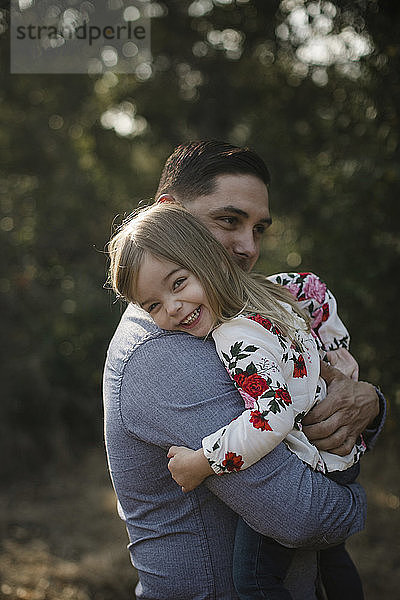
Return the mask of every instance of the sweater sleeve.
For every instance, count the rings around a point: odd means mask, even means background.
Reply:
[[[290,291],[293,296],[297,299],[300,305],[310,316],[312,330],[322,344],[322,349],[326,351],[335,350],[339,348],[349,348],[350,341],[350,337],[349,333],[338,314],[337,303],[335,297],[322,280],[317,275],[307,272],[302,273],[282,273],[268,277],[270,281],[281,285]]]
[[[218,354],[242,397],[246,408],[235,420],[202,440],[203,451],[214,471],[219,474],[244,469],[252,465],[276,447],[294,428],[297,415],[303,410],[309,400],[308,387],[304,385],[304,399],[297,395],[295,404],[288,389],[287,380],[295,372],[300,377],[307,377],[307,369],[302,354],[294,350],[290,343],[269,320],[258,315],[250,318],[238,317],[222,325],[212,332]]]

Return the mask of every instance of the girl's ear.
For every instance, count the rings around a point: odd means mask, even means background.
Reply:
[[[170,194],[162,194],[157,198],[156,203],[172,203],[179,204],[179,202]]]

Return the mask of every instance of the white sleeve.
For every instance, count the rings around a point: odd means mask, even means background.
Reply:
[[[222,325],[213,332],[217,352],[242,396],[246,407],[242,414],[230,423],[202,440],[203,451],[215,473],[222,473],[241,470],[255,463],[277,446],[287,435],[293,429],[297,413],[293,404],[285,379],[295,368],[301,369],[304,364],[303,357],[290,348],[290,344],[271,323],[268,319],[257,316],[264,324],[248,318],[238,317]]]
[[[300,306],[309,313],[311,320],[311,327],[313,332],[323,344],[323,349],[327,351],[334,350],[342,347],[348,349],[350,342],[350,336],[348,331],[338,315],[336,299],[323,281],[316,275],[312,273],[282,273],[267,277],[272,282],[277,283],[288,289],[299,302]]]

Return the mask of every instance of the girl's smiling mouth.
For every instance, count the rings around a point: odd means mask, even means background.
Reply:
[[[197,308],[184,319],[179,323],[180,328],[181,326],[185,328],[190,328],[196,325],[198,322],[200,318],[202,311],[201,307],[200,306]]]

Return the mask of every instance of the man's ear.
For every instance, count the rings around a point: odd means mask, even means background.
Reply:
[[[157,198],[156,203],[170,203],[181,204],[170,194],[162,194]]]

